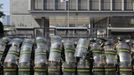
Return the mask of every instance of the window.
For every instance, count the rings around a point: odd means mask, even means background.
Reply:
[[[78,0],[78,6],[79,10],[87,10],[88,9],[87,6],[88,6],[87,3],[88,5],[87,0]]]
[[[110,0],[102,0],[102,3],[101,1],[102,5],[100,6],[102,6],[102,10],[110,10]]]
[[[124,5],[125,3],[125,10],[132,10],[133,9],[133,5],[132,0],[123,0],[125,1]]]
[[[46,3],[47,7],[47,10],[53,10],[55,8],[54,3],[55,5],[55,0],[47,0],[47,5]]]
[[[55,0],[55,9],[58,10],[64,10],[66,6],[65,3],[66,2],[62,2],[59,0]]]
[[[99,0],[90,0],[90,9],[93,10],[98,10],[99,8]]]
[[[122,0],[113,0],[113,10],[122,10]]]
[[[42,9],[43,9],[44,5],[43,7],[43,2],[45,1],[41,0],[35,0],[35,9],[41,10]]]
[[[69,1],[70,5],[69,3],[70,7],[69,6],[70,10],[75,10],[76,8],[76,0],[71,0]]]

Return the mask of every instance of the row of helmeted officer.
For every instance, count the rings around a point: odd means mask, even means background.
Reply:
[[[132,64],[133,56],[133,45],[131,48],[123,39],[119,39],[115,44],[114,40],[109,39],[105,42],[99,39],[90,39],[90,40],[83,38],[79,39],[79,40],[76,45],[73,41],[69,39],[62,41],[61,37],[57,36],[52,36],[51,39],[51,46],[49,49],[47,39],[41,37],[37,37],[35,44],[33,39],[24,39],[22,42],[22,39],[16,38],[9,42],[11,42],[10,48],[6,46],[10,39],[6,38],[1,39],[0,48],[0,56],[1,62],[0,69],[1,74],[8,75],[35,75],[132,75],[133,69],[133,62]]]

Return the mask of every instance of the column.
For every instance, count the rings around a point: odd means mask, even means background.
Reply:
[[[28,10],[32,10],[32,7],[31,2],[34,0],[30,1],[32,0],[28,0]]]
[[[124,3],[125,5],[124,1],[125,0],[122,0],[122,11],[124,11]]]
[[[133,5],[133,12],[134,10],[134,0],[132,1]]]
[[[110,0],[110,9],[112,12],[113,8],[113,0]]]
[[[99,11],[101,11],[101,0],[99,0]]]
[[[53,7],[54,5],[53,10],[57,9],[55,7],[56,2],[57,1],[53,0]]]
[[[90,0],[87,0],[87,8],[89,12],[90,9]]]
[[[76,10],[78,10],[78,0],[76,0]]]

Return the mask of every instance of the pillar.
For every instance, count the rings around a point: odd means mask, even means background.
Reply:
[[[133,5],[133,12],[134,10],[134,0],[132,1]]]
[[[112,12],[113,8],[113,0],[110,0],[110,9]]]
[[[64,8],[66,12],[67,9],[67,5],[66,0],[64,3]]]
[[[90,9],[90,0],[87,0],[87,8],[89,12]]]
[[[101,11],[101,0],[99,0],[99,11]]]
[[[123,12],[125,7],[124,6],[124,3],[125,5],[124,0],[122,0],[122,10]]]
[[[78,0],[76,0],[76,10],[78,10]]]
[[[53,0],[53,10],[56,10],[56,6],[55,8],[56,5],[56,1],[54,0]]]
[[[31,10],[32,8],[31,2],[34,0],[30,1],[32,0],[28,0],[28,10]]]

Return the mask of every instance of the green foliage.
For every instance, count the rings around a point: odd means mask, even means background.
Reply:
[[[5,16],[5,13],[4,15],[3,11],[0,10],[0,17]],[[0,4],[0,9],[2,9],[2,5],[4,4]]]
[[[1,10],[0,13],[0,17],[4,16],[5,15]]]

